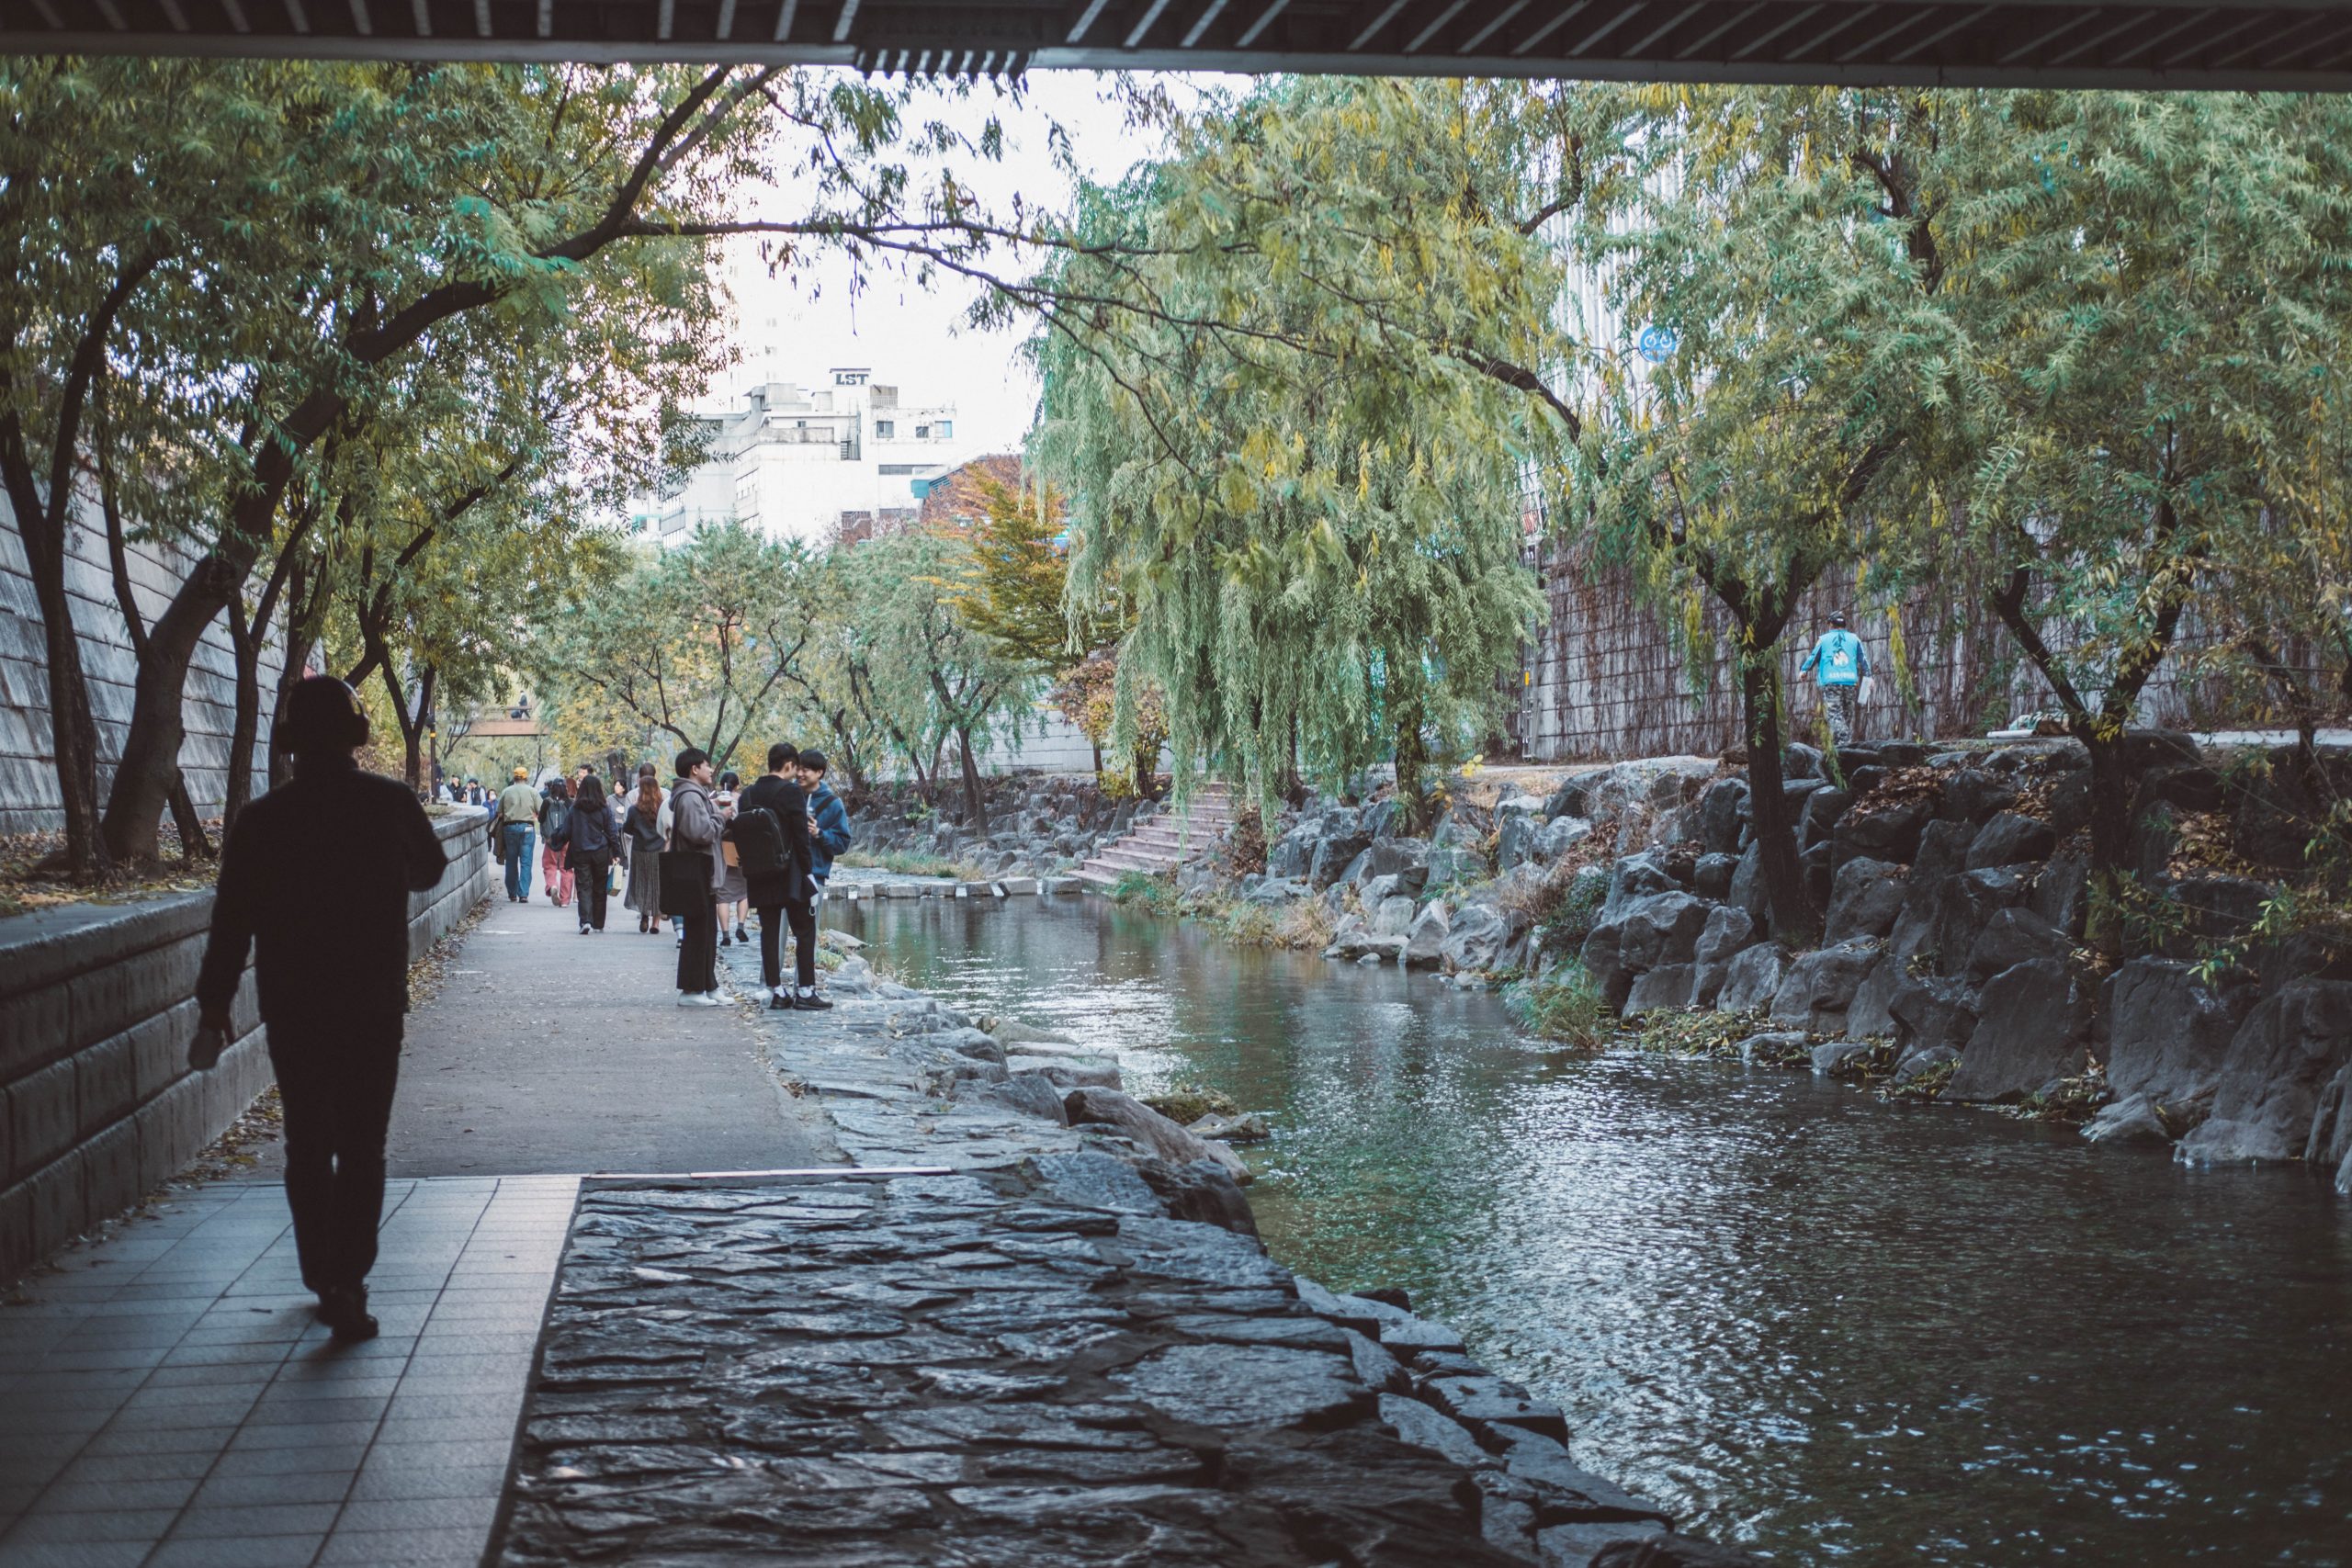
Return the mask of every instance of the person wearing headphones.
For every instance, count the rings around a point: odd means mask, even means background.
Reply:
[[[295,686],[272,743],[292,754],[292,776],[238,812],[222,850],[209,937],[196,989],[199,1021],[187,1059],[198,1071],[215,1066],[228,1042],[233,1002],[252,948],[260,1014],[283,1105],[287,1192],[304,1287],[318,1293],[320,1316],[339,1341],[373,1337],[378,1325],[367,1310],[366,1277],[375,1262],[386,1179],[386,1141],[407,1009],[410,894],[435,888],[447,867],[447,852],[422,806],[400,781],[359,770],[354,752],[369,739],[369,724],[353,691],[339,679],[308,676]]]

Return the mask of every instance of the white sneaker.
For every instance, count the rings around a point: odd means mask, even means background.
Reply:
[[[677,1005],[684,1007],[718,1007],[726,1005],[726,998],[718,992],[715,990],[702,993],[680,993]]]

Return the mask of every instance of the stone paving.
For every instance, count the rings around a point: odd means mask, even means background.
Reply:
[[[0,1568],[274,1568],[279,1564],[472,1564],[479,1562],[500,1506],[530,1367],[577,1191],[576,1179],[538,1177],[393,1182],[371,1296],[383,1336],[355,1347],[331,1345],[300,1281],[282,1188],[271,1183],[222,1184],[175,1196],[107,1242],[66,1253],[0,1313]]]
[[[1585,1562],[1605,1541],[1656,1534],[1663,1516],[1569,1463],[1559,1412],[1471,1369],[1449,1336],[1392,1306],[1319,1293],[1320,1314],[1249,1235],[1170,1218],[1151,1189],[1119,1159],[1087,1153],[1038,1158],[1027,1171],[757,1188],[642,1188],[586,1193],[554,1308],[522,1450],[516,1506],[499,1562],[515,1568],[610,1560],[644,1563],[1262,1565]]]

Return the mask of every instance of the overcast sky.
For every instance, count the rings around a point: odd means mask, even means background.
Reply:
[[[741,314],[739,343],[744,360],[718,400],[726,402],[758,376],[760,339],[775,336],[779,378],[808,385],[824,385],[824,371],[837,365],[865,365],[879,383],[899,385],[903,401],[956,403],[958,446],[974,452],[1017,450],[1034,412],[1037,387],[1017,353],[1026,331],[980,333],[960,323],[972,295],[969,287],[952,280],[927,293],[895,274],[870,275],[854,292],[847,262],[837,260],[797,279],[771,279],[756,263],[756,243],[741,243],[730,270]],[[1032,73],[1020,107],[982,94],[942,117],[976,127],[990,107],[1003,118],[1008,144],[1001,165],[968,164],[958,171],[989,202],[1006,202],[1016,189],[1031,203],[1061,209],[1070,196],[1070,179],[1054,163],[1046,145],[1047,126],[1057,120],[1069,132],[1075,158],[1089,177],[1113,182],[1157,149],[1124,123],[1123,110],[1103,99],[1109,79],[1094,73]],[[748,211],[766,205],[754,195],[743,203]]]

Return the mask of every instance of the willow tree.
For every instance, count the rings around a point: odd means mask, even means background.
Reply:
[[[2312,445],[2340,414],[2345,344],[2352,334],[2352,107],[2330,96],[2032,94],[1984,97],[1944,152],[1964,190],[1962,302],[1989,418],[1968,497],[1972,545],[1994,576],[1988,603],[2052,694],[2090,758],[2092,855],[2098,873],[2112,877],[2126,863],[2132,826],[2124,731],[2202,598],[2222,603],[2222,617],[2266,633],[2325,620],[2308,592],[2244,602],[2279,578],[2278,532],[2312,521]],[[2307,562],[2324,570],[2323,540]]]
[[[1781,638],[1798,602],[1834,565],[1867,560],[1878,547],[1871,504],[1891,466],[1941,444],[1936,425],[1962,397],[1960,336],[1941,305],[1949,273],[1934,158],[1939,104],[1928,93],[1763,88],[1706,93],[1643,88],[1587,94],[1581,143],[1592,177],[1577,205],[1577,241],[1599,265],[1608,304],[1644,338],[1591,357],[1591,416],[1577,450],[1575,495],[1565,525],[1591,535],[1596,560],[1630,565],[1651,603],[1675,610],[1696,677],[1715,662],[1703,602],[1721,606],[1738,676],[1755,829],[1773,932],[1802,936],[1819,923],[1804,893],[1782,776]]]
[[[1032,456],[1073,497],[1073,603],[1092,604],[1114,581],[1136,618],[1119,652],[1123,710],[1147,676],[1163,690],[1180,789],[1204,759],[1249,782],[1269,801],[1294,776],[1333,784],[1385,754],[1395,756],[1400,789],[1420,816],[1426,763],[1468,752],[1491,731],[1502,696],[1497,674],[1514,664],[1543,604],[1522,557],[1525,467],[1563,439],[1562,408],[1533,369],[1558,356],[1549,312],[1561,276],[1554,255],[1532,236],[1540,199],[1520,122],[1540,103],[1530,87],[1478,83],[1289,81],[1170,127],[1174,153],[1115,189],[1087,192],[1074,252],[1043,283],[1062,302],[1035,343],[1045,391]]]

